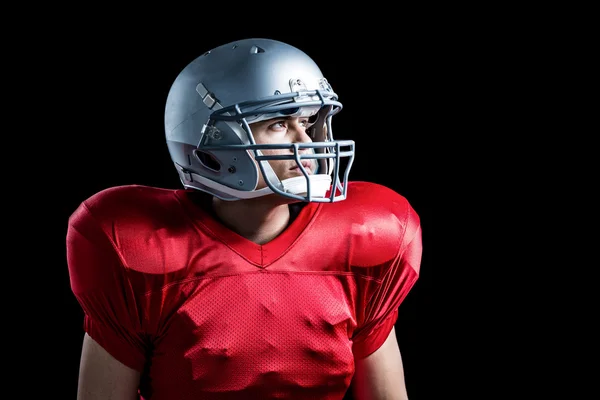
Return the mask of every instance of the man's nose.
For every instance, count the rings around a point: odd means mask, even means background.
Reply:
[[[312,140],[308,133],[306,131],[306,127],[301,123],[297,121],[293,123],[292,122],[291,127],[294,132],[294,138],[295,138],[294,142],[299,143],[313,142],[312,141]]]

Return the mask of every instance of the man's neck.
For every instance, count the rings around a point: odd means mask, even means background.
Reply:
[[[290,222],[290,211],[287,202],[283,201],[275,194],[253,199],[233,201],[225,201],[217,198],[213,198],[212,205],[214,212],[223,224],[245,238],[258,244],[263,244],[267,243],[275,238],[284,231]]]

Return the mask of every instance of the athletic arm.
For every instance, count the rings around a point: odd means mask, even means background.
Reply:
[[[138,392],[138,386],[141,373],[121,363],[111,355],[86,333],[83,340],[78,383],[77,400],[135,400],[139,399]]]
[[[394,327],[385,341],[380,348],[373,353],[366,357],[355,361],[355,373],[353,379],[351,391],[356,400],[408,400],[407,390],[405,383],[403,365]]]

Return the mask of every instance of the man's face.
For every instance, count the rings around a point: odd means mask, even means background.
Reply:
[[[250,124],[252,133],[257,144],[297,143],[309,143],[313,141],[307,133],[310,123],[308,117],[281,117]],[[287,160],[270,160],[268,161],[276,175],[281,180],[303,175],[294,158]],[[315,159],[306,159],[301,161],[309,176],[316,171],[317,163]],[[287,149],[283,150],[260,150],[265,155],[277,155],[281,154],[290,155],[294,154],[292,149]],[[261,172],[257,189],[267,187]],[[313,149],[300,149],[301,154],[313,153]]]

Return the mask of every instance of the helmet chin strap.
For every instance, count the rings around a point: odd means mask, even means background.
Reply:
[[[310,183],[311,189],[311,197],[320,198],[324,197],[331,185],[332,179],[330,175],[322,174],[318,174],[314,175],[309,175],[308,182],[305,176],[299,176],[286,179],[282,181],[283,189],[284,192],[296,195],[308,195],[308,187],[307,183]]]

